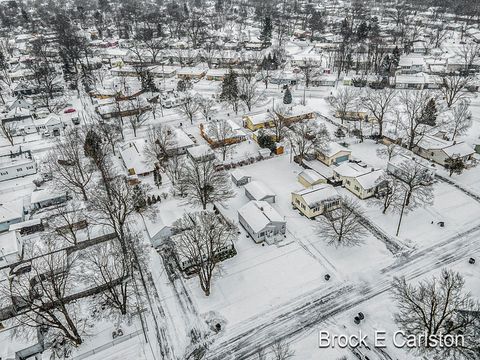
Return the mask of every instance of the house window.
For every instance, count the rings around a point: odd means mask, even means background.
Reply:
[[[357,186],[354,187],[356,191],[360,191],[360,188]]]
[[[8,175],[8,171],[4,171],[6,172],[0,172],[0,175],[4,176],[2,175]]]
[[[17,168],[17,172],[19,172],[23,171],[23,168]]]
[[[259,237],[264,237],[265,233],[266,232],[261,232],[259,235]]]
[[[27,166],[26,169],[29,170],[33,169],[33,166]]]

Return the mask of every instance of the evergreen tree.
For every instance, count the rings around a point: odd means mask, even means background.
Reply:
[[[431,98],[428,102],[422,112],[420,116],[419,123],[425,124],[428,125],[433,126],[436,124],[437,112],[436,104],[435,99]]]
[[[400,54],[400,49],[396,46],[394,50],[393,50],[391,62],[392,70],[393,71],[394,69],[395,71],[398,66],[400,60],[401,52]]]
[[[324,30],[325,26],[323,15],[320,11],[314,11],[311,16],[309,20],[309,25],[311,32],[311,38],[313,39],[316,32],[321,32]]]
[[[102,140],[100,136],[94,131],[93,130],[89,130],[86,135],[85,137],[84,148],[85,156],[95,159],[97,159],[100,155],[101,157],[101,146]]]
[[[239,76],[230,68],[229,72],[223,79],[220,97],[221,100],[228,103],[232,105],[233,109],[237,114],[238,110],[238,104],[240,100],[237,78]]]
[[[449,171],[449,176],[452,176],[453,173],[460,175],[466,167],[466,166],[462,158],[456,157],[451,157],[446,159],[445,164],[446,162],[446,167]]]
[[[289,87],[287,87],[284,94],[283,101],[284,104],[287,105],[292,103],[292,95],[290,90]]]
[[[270,135],[266,134],[262,131],[261,131],[258,136],[257,141],[260,147],[263,148],[267,148],[271,150],[271,151],[275,151],[276,147],[275,141],[274,141]]]
[[[366,40],[368,36],[369,28],[366,22],[364,21],[362,21],[358,27],[357,30],[356,35],[357,41],[361,43],[365,41]]]
[[[271,42],[273,25],[272,27],[272,21],[270,15],[266,15],[263,20],[262,28],[260,38],[263,41],[264,45],[269,45]]]
[[[138,185],[135,185],[134,189],[133,194],[134,207],[137,212],[139,212],[144,209],[147,206],[146,195],[144,192],[143,188]]]
[[[338,127],[334,134],[336,138],[339,138],[340,139],[345,137],[345,132],[341,129],[343,128]]]

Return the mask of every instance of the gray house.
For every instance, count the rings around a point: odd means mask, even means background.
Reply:
[[[238,210],[238,214],[239,222],[257,244],[265,241],[270,244],[277,242],[283,239],[286,231],[286,222],[282,216],[266,201],[251,201]]]

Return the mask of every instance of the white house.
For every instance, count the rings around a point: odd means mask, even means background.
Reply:
[[[373,196],[382,191],[385,183],[380,181],[384,174],[384,170],[360,166],[354,163],[345,163],[334,169],[334,179],[342,182],[342,185],[361,199],[365,199]]]
[[[23,256],[23,245],[21,237],[19,231],[10,231],[0,235],[0,266],[5,266],[17,262],[21,260]]]
[[[215,159],[215,155],[214,151],[210,148],[210,146],[206,144],[190,147],[187,149],[187,153],[190,158],[197,162],[204,162],[209,161]]]
[[[153,172],[154,168],[153,164],[146,159],[145,155],[145,151],[146,139],[138,139],[128,142],[120,148],[120,155],[122,159],[124,165],[127,170],[128,175],[138,175],[142,176],[147,175]]]
[[[8,153],[9,154],[0,155],[0,181],[8,180],[35,174],[37,171],[37,165],[32,156],[30,151],[22,151],[20,147],[17,151]]]
[[[286,230],[286,222],[282,216],[266,201],[250,201],[238,210],[238,214],[239,222],[257,244],[264,241],[268,243],[273,243],[279,241],[284,237]]]
[[[34,120],[34,123],[36,127],[38,132],[55,136],[59,136],[61,131],[64,126],[59,116],[52,113],[48,115],[48,116]]]
[[[47,189],[38,189],[40,190],[33,191],[31,197],[31,201],[30,210],[36,210],[47,207],[63,203],[68,200],[68,194],[65,192],[61,192],[51,191]]]
[[[423,56],[422,55],[414,54],[411,54],[407,55],[403,55],[400,57],[399,64],[400,72],[405,74],[409,74],[416,73],[424,71],[425,64],[425,60]]]
[[[414,152],[420,156],[443,166],[445,166],[447,159],[454,158],[460,158],[467,163],[471,160],[475,152],[469,145],[463,142],[449,141],[445,140],[429,135],[425,135],[413,149]]]
[[[0,232],[9,230],[10,225],[19,223],[23,221],[24,217],[23,204],[23,200],[16,200],[16,201],[0,204]]]
[[[252,181],[244,186],[245,191],[245,195],[251,200],[262,201],[266,201],[270,203],[275,203],[275,199],[276,195],[269,189],[267,187],[263,182],[259,181]]]

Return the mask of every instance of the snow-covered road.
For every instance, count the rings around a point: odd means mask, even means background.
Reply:
[[[446,265],[465,259],[473,253],[480,251],[480,242],[474,240],[480,233],[480,224],[470,229],[444,240],[439,243],[416,252],[405,258],[401,258],[394,264],[381,269],[374,275],[375,282],[360,282],[332,283],[329,287],[322,286],[312,290],[264,314],[261,314],[246,320],[224,333],[209,349],[206,358],[211,360],[246,359],[256,353],[259,349],[266,348],[277,340],[287,339],[306,331],[337,314],[347,311],[353,307],[389,291],[392,278],[396,276],[404,276],[408,279],[414,279]]]

